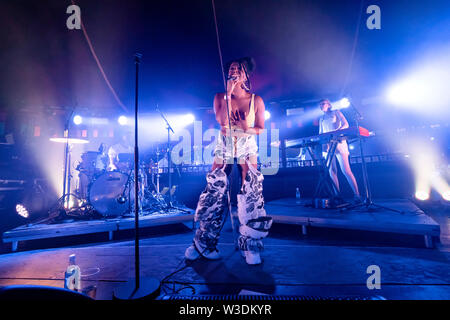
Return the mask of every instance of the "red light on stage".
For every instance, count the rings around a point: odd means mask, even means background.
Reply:
[[[82,134],[81,132],[82,137],[87,137],[87,130],[82,130]]]
[[[93,137],[96,138],[98,137],[98,130],[94,129],[96,130],[93,130]]]
[[[369,130],[365,129],[367,128],[359,127],[359,132],[361,136],[365,137],[369,137],[370,135],[370,134]]]
[[[41,133],[40,126],[35,126],[34,129],[34,135],[35,137],[39,137]]]

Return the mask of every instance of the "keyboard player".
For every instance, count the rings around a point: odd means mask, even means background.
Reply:
[[[361,200],[356,180],[352,172],[349,161],[349,148],[346,140],[339,142],[336,148],[336,152],[330,167],[330,175],[339,191],[339,183],[337,171],[336,158],[338,161],[342,172],[346,178],[354,194],[355,202],[360,202]],[[319,134],[345,129],[349,127],[347,120],[340,110],[332,110],[331,102],[327,99],[322,99],[319,103],[320,108],[323,113],[319,120]],[[328,151],[329,145],[323,145],[323,156],[326,157]]]

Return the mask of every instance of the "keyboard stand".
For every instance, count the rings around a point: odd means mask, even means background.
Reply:
[[[322,201],[322,199],[326,199],[330,200],[329,206],[325,206],[328,208],[338,208],[342,207],[342,200],[339,194],[338,189],[330,175],[330,170],[334,156],[335,156],[337,146],[340,141],[333,138],[330,142],[330,146],[325,159],[321,158],[318,162],[310,146],[307,149],[310,155],[313,160],[320,163],[319,180],[318,184],[317,184],[313,198],[313,207],[318,207],[323,208],[323,206],[319,206],[316,204],[316,200]]]

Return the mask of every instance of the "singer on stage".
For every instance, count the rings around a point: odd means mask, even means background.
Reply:
[[[211,171],[207,175],[207,186],[200,196],[195,215],[195,221],[199,223],[192,245],[186,249],[185,258],[189,260],[194,260],[201,256],[213,260],[220,258],[217,245],[225,217],[224,213],[229,201],[228,184],[228,177],[236,158],[241,176],[241,187],[237,197],[238,203],[239,232],[238,245],[243,256],[248,264],[257,264],[261,263],[260,253],[263,248],[262,239],[267,236],[273,220],[266,215],[262,193],[263,176],[257,169],[258,148],[255,137],[264,129],[264,115],[265,107],[262,98],[251,92],[251,85],[249,75],[254,70],[254,64],[251,58],[241,58],[228,63],[225,69],[228,73],[227,88],[226,93],[216,93],[214,100],[214,111],[221,130],[214,152],[215,157]]]

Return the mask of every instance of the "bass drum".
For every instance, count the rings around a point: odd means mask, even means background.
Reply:
[[[113,171],[109,172],[105,172],[98,177],[92,184],[89,191],[89,201],[95,210],[104,216],[119,216],[125,213],[130,208],[129,201],[134,201],[134,188],[130,189],[130,187],[134,184],[126,182],[131,182],[132,179],[128,180],[128,175],[118,171]]]

